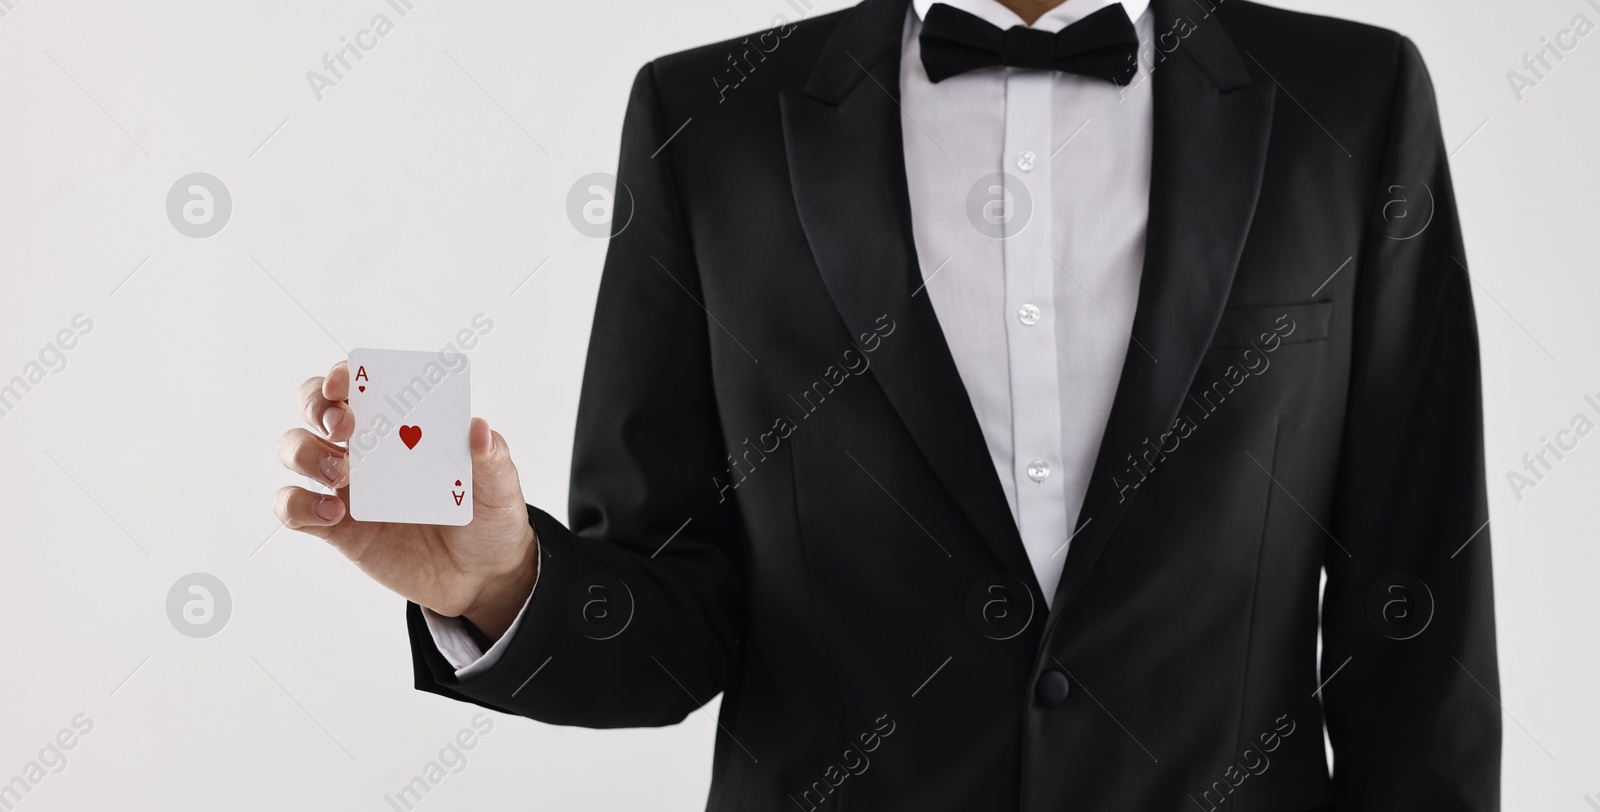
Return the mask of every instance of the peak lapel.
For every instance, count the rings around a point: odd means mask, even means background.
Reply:
[[[904,334],[884,344],[874,359],[872,372],[938,477],[1010,573],[1038,593],[1038,586],[965,389],[925,290],[914,248],[903,152],[899,90],[901,40],[907,4],[904,0],[866,0],[845,14],[818,60],[804,94],[785,94],[781,103],[787,159],[799,217],[826,288],[853,336],[871,332],[875,320],[886,313]]]
[[[1274,101],[1274,85],[1264,78],[1254,81],[1218,17],[1195,0],[1155,0],[1156,33],[1181,31],[1185,19],[1192,32],[1150,73],[1154,98],[1154,129],[1149,221],[1145,261],[1129,350],[1083,507],[1073,526],[1083,529],[1070,548],[1052,608],[1052,625],[1076,596],[1138,492],[1131,487],[1120,493],[1114,477],[1131,486],[1125,473],[1129,454],[1171,429],[1223,310],[1254,213],[1264,165]]]

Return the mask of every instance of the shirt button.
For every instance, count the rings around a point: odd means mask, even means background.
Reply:
[[[1030,150],[1023,150],[1017,155],[1016,164],[1022,171],[1027,172],[1034,168],[1036,161],[1036,154]]]
[[[1036,695],[1041,704],[1049,708],[1057,707],[1065,701],[1070,690],[1070,684],[1066,676],[1060,671],[1052,670],[1044,673],[1040,676],[1036,684]]]
[[[1050,467],[1048,463],[1042,460],[1034,460],[1029,465],[1027,469],[1027,474],[1029,478],[1036,482],[1041,482],[1049,476],[1050,472]]]
[[[1032,304],[1025,304],[1018,310],[1018,316],[1019,320],[1023,325],[1032,326],[1036,324],[1041,318],[1041,309]]]

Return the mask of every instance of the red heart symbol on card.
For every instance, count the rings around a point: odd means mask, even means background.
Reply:
[[[399,430],[399,436],[402,441],[409,449],[416,447],[422,436],[422,429],[417,426],[401,426]]]
[[[358,385],[358,391],[364,393],[364,392],[366,388],[364,385],[360,385],[359,387]]]

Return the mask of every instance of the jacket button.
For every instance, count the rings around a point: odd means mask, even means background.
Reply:
[[[1043,673],[1039,678],[1036,685],[1036,695],[1041,704],[1047,707],[1053,708],[1062,704],[1068,695],[1070,686],[1067,676],[1059,671],[1051,670]]]

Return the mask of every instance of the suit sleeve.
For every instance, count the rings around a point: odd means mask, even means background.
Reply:
[[[1355,288],[1352,367],[1332,533],[1350,552],[1329,543],[1323,614],[1322,696],[1334,758],[1335,796],[1338,810],[1498,810],[1501,730],[1477,338],[1469,277],[1431,82],[1415,45],[1401,39],[1387,149]],[[1430,197],[1432,218],[1418,234],[1416,220],[1402,225],[1394,202],[1403,198],[1411,216],[1420,219]]]
[[[570,529],[541,509],[528,507],[541,547],[539,583],[502,655],[490,668],[461,680],[437,649],[417,605],[407,607],[417,688],[550,723],[604,728],[674,724],[723,690],[735,659],[745,603],[740,563],[742,532],[734,498],[720,503],[711,476],[724,469],[726,457],[713,390],[708,318],[669,151],[661,149],[677,124],[663,119],[652,66],[646,65],[635,80],[623,127],[614,228],[603,269],[580,398],[570,490]]]

